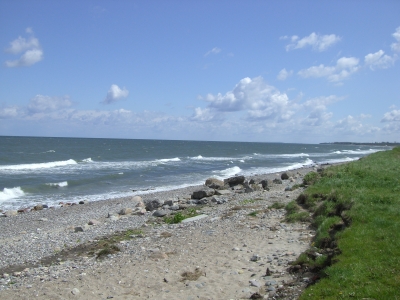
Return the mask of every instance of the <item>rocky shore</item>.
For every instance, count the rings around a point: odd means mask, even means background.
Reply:
[[[25,213],[5,214],[0,219],[0,299],[31,299],[37,297],[44,299],[274,299],[296,299],[312,274],[290,274],[288,270],[290,262],[295,260],[299,254],[307,249],[314,234],[305,223],[288,224],[284,222],[285,209],[279,207],[297,198],[303,189],[300,185],[305,174],[320,167],[297,169],[288,173],[260,175],[249,178],[238,176],[223,181],[209,180],[204,185],[169,191],[111,200],[78,204],[55,209],[39,209]],[[187,218],[178,224],[173,222],[178,216]],[[192,218],[187,216],[198,215]]]

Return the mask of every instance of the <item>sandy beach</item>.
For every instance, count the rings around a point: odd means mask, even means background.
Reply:
[[[234,191],[225,196],[227,202],[220,204],[211,202],[203,205],[191,204],[191,193],[204,187],[198,186],[165,192],[142,195],[144,202],[153,199],[172,200],[187,209],[196,209],[198,214],[204,215],[201,219],[175,224],[166,224],[162,218],[153,216],[153,211],[148,211],[142,215],[117,215],[122,209],[136,206],[132,197],[79,204],[62,208],[41,210],[0,218],[1,229],[0,236],[0,299],[119,299],[250,299],[296,299],[306,284],[307,278],[288,273],[289,263],[297,258],[309,245],[314,233],[306,223],[284,223],[285,209],[268,208],[276,202],[285,204],[297,198],[304,188],[289,191],[288,187],[301,183],[304,175],[311,170],[315,170],[318,166],[290,171],[291,178],[275,184],[272,179],[280,178],[281,174],[259,175],[252,177],[256,182],[264,179],[268,180],[268,190],[259,190],[250,192]],[[120,251],[97,258],[93,245],[98,245],[106,236],[110,236],[129,230],[129,236],[118,241],[117,245]]]

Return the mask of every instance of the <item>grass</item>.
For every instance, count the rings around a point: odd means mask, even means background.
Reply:
[[[280,209],[284,208],[285,206],[285,204],[283,203],[278,202],[274,202],[270,207],[269,205],[269,208]]]
[[[304,179],[304,184],[308,185],[307,190],[299,196],[295,203],[289,203],[287,207],[294,214],[299,212],[299,206],[313,214],[312,224],[316,229],[316,235],[313,243],[316,248],[312,250],[320,254],[316,257],[310,257],[310,253],[303,253],[296,263],[321,268],[326,276],[305,290],[300,299],[400,299],[400,179],[399,175],[400,167],[400,147],[393,150],[375,153],[354,162],[328,168],[319,173],[308,173]],[[333,249],[336,255],[332,256],[320,255]]]
[[[176,224],[181,222],[185,219],[196,216],[198,215],[197,211],[195,208],[192,208],[188,209],[184,212],[183,213],[179,212],[175,214],[172,216],[168,216],[164,217],[164,222],[168,224]]]

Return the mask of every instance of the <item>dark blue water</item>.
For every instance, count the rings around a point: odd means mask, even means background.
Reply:
[[[27,207],[39,203],[56,204],[62,201],[103,200],[154,191],[169,190],[187,186],[201,184],[209,177],[225,178],[238,174],[246,175],[272,173],[297,168],[315,163],[329,163],[354,160],[368,154],[389,148],[364,146],[263,143],[225,142],[148,140],[106,139],[22,137],[0,137],[0,209]]]

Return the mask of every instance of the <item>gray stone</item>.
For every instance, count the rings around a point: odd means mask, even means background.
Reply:
[[[282,180],[278,178],[275,178],[273,181],[273,183],[278,184],[282,184]]]
[[[185,223],[195,221],[208,217],[208,215],[202,214],[194,217],[193,217],[185,219],[180,223]]]
[[[203,189],[196,191],[193,192],[191,196],[191,199],[200,199],[208,197],[213,196],[215,192],[214,189],[206,188],[208,189]]]
[[[90,219],[92,220],[89,220],[88,225],[99,225],[100,223],[100,221],[94,219]]]
[[[72,294],[75,295],[79,295],[80,293],[79,289],[75,288],[74,287],[71,291]]]
[[[151,211],[155,210],[160,207],[164,204],[164,201],[159,199],[152,199],[154,200],[149,200],[145,201],[145,204],[146,210]]]
[[[77,232],[83,232],[84,230],[85,229],[81,226],[78,226],[74,228],[74,231]]]
[[[152,215],[156,217],[162,217],[166,215],[167,215],[167,211],[165,210],[156,210]]]
[[[260,287],[261,285],[261,283],[256,280],[252,279],[254,280],[249,280],[249,283],[252,285],[250,286]]]
[[[209,178],[205,181],[205,185],[210,188],[217,189],[222,189],[224,186],[224,182],[221,180],[214,178]]]
[[[145,205],[142,198],[139,196],[135,196],[133,197],[132,197],[131,201],[136,203],[135,206],[136,207],[143,207],[144,209]]]
[[[174,211],[179,210],[180,206],[179,208],[179,205],[173,205],[169,207],[169,209]]]
[[[124,208],[120,210],[119,215],[128,215],[132,214],[133,211],[132,208]]]
[[[261,259],[259,255],[256,254],[254,255],[250,258],[250,262],[251,261],[255,262]]]
[[[228,195],[233,193],[229,190],[216,190],[215,193],[215,195],[220,195],[224,196],[222,195]]]
[[[292,191],[292,187],[291,186],[287,186],[285,189],[285,191]]]
[[[286,180],[290,178],[288,177],[290,177],[288,173],[285,172],[281,174],[281,178],[282,180]]]
[[[43,210],[43,205],[41,204],[37,204],[39,205],[34,206],[34,210],[39,211],[39,210]]]
[[[15,210],[8,210],[10,211],[6,211],[4,215],[7,217],[15,216],[19,213]]]
[[[236,185],[243,184],[245,180],[245,177],[243,176],[235,176],[233,177],[229,177],[231,178],[224,179],[224,185],[228,185],[228,186],[232,187]]]
[[[268,181],[265,179],[263,180],[261,180],[260,183],[262,185],[263,189],[267,189],[268,185]]]

